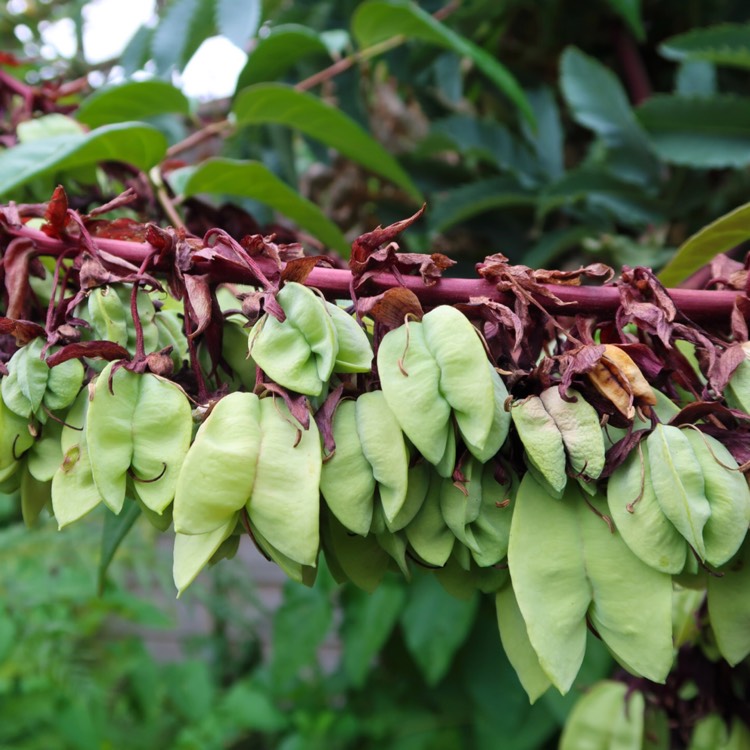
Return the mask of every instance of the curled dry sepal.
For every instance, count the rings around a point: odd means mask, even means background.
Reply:
[[[243,535],[294,578],[311,584],[322,553],[335,577],[372,591],[391,567],[409,577],[416,566],[432,571],[450,591],[479,590],[496,598],[501,639],[532,700],[553,684],[566,693],[583,660],[588,630],[602,640],[624,668],[655,683],[666,681],[675,656],[675,585],[709,592],[692,640],[711,632],[720,654],[732,665],[750,654],[749,552],[750,492],[743,473],[750,458],[750,354],[743,270],[715,261],[719,291],[666,290],[648,268],[625,268],[612,284],[613,270],[599,264],[561,273],[512,265],[499,253],[484,259],[474,280],[445,277],[452,262],[443,256],[400,253],[396,239],[420,214],[355,240],[349,272],[264,236],[233,237],[217,227],[199,238],[180,231],[73,212],[60,188],[46,207],[5,206],[0,211],[5,316],[0,319],[0,490],[18,493],[27,523],[49,507],[62,527],[104,502],[114,513],[137,506],[158,529],[176,528],[174,577],[181,593],[207,564],[233,555]]]

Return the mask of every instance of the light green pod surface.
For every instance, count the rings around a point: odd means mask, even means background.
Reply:
[[[27,527],[31,527],[36,521],[44,507],[51,502],[51,481],[40,481],[33,477],[25,466],[21,477],[20,486],[21,508],[23,521]]]
[[[235,513],[219,527],[207,533],[197,534],[188,534],[176,533],[173,556],[173,579],[178,592],[178,598],[195,579],[226,539],[233,533],[239,515]]]
[[[393,532],[401,530],[409,524],[419,511],[429,490],[432,471],[429,464],[425,461],[419,461],[408,469],[407,491],[404,502],[398,513],[391,521],[385,520],[389,530]]]
[[[723,576],[707,576],[707,600],[709,617],[719,651],[730,665],[734,666],[750,655],[750,539],[746,539],[735,558],[722,569]]]
[[[153,374],[138,375],[120,367],[112,378],[112,391],[109,387],[110,374],[114,365],[110,362],[97,378],[86,422],[86,436],[94,479],[105,503],[117,514],[124,504],[128,473],[132,466],[135,491],[147,507],[159,514],[172,501],[180,469],[188,450],[192,429],[191,409],[187,398],[180,388],[169,381]]]
[[[188,358],[188,342],[183,330],[182,322],[176,310],[161,310],[154,316],[154,323],[158,331],[158,343],[157,347],[160,351],[168,346],[173,347],[170,356],[173,363],[175,372],[179,372]],[[246,332],[242,331],[240,335],[240,341],[235,342],[235,350],[241,353],[246,347]]]
[[[408,542],[416,554],[427,564],[441,567],[446,564],[454,548],[456,537],[446,523],[441,512],[440,501],[442,483],[447,481],[438,476],[435,472],[431,472],[430,486],[420,509],[412,521],[406,526],[405,531]]]
[[[136,303],[137,313],[141,324],[145,351],[150,352],[158,349],[159,331],[154,321],[157,312],[149,294],[140,286],[136,295]],[[130,353],[135,354],[137,335],[130,311],[130,303],[132,291],[132,285],[118,285],[114,287],[115,291],[120,298],[121,303],[126,313],[128,339],[125,345]]]
[[[334,454],[323,463],[320,480],[320,489],[328,507],[335,516],[349,531],[363,536],[367,534],[371,526],[376,483],[371,466],[365,457],[357,430],[356,413],[356,405],[354,401],[347,400],[339,403],[333,419],[333,434],[336,446]]]
[[[43,398],[43,403],[48,409],[55,410],[65,409],[71,405],[82,387],[84,375],[84,367],[78,359],[70,359],[50,369]]]
[[[257,464],[255,481],[247,508],[250,521],[276,550],[300,565],[315,566],[319,547],[320,480],[322,457],[319,433],[313,419],[308,430],[301,429],[281,399],[265,398],[260,401],[261,444]]]
[[[308,287],[295,282],[286,283],[277,295],[277,300],[287,316],[287,322],[297,328],[303,336],[313,354],[319,378],[324,382],[330,378],[335,363],[338,346],[336,330],[330,315],[322,299]]]
[[[434,465],[435,470],[442,478],[451,478],[454,471],[457,459],[457,447],[455,429],[454,425],[449,421],[447,434],[447,438],[445,450],[439,462]]]
[[[557,385],[542,391],[540,397],[546,411],[550,414],[562,436],[563,443],[573,470],[577,475],[597,480],[603,470],[605,463],[605,446],[597,412],[583,397],[580,393],[570,388],[567,395],[578,399],[574,402],[567,402],[561,397]]]
[[[382,391],[401,428],[417,449],[431,463],[436,466],[445,455],[450,425],[451,408],[440,391],[440,369],[426,345],[422,323],[411,322],[388,332],[383,338],[378,349],[377,362]]]
[[[673,663],[672,622],[672,580],[670,575],[655,570],[638,558],[628,547],[618,533],[612,533],[602,517],[606,512],[606,499],[600,495],[589,500],[590,505],[578,499],[577,508],[587,575],[591,587],[593,601],[587,612],[592,624],[612,653],[632,673],[660,683],[665,681]]]
[[[256,383],[256,364],[245,350],[248,339],[248,331],[231,319],[224,322],[222,337],[222,356],[232,369],[237,386],[242,385],[247,391],[252,391]]]
[[[50,370],[45,361],[41,357],[43,347],[45,342],[40,338],[36,338],[15,352],[7,364],[8,375],[3,377],[0,389],[4,402],[9,409],[22,417],[29,417],[40,408],[47,386]]]
[[[638,449],[633,450],[624,462],[613,472],[608,481],[607,496],[609,512],[623,539],[633,553],[651,567],[664,573],[677,574],[683,570],[688,550],[687,543],[684,538],[664,514],[651,484],[651,472],[646,443],[640,443],[642,459]],[[632,514],[626,507],[632,503]]]
[[[261,441],[260,406],[258,397],[252,393],[237,392],[228,395],[218,401],[198,430],[178,475],[175,492],[173,514],[175,529],[179,534],[206,534],[223,526],[231,516],[244,507],[250,497],[254,483]]]
[[[728,404],[732,407],[740,410],[746,413],[750,413],[750,361],[746,357],[735,370],[725,389],[724,394]]]
[[[393,532],[388,529],[385,518],[377,519],[377,516],[383,516],[383,512],[382,505],[377,505],[374,511],[375,519],[373,522],[373,533],[377,542],[397,565],[400,571],[407,581],[411,579],[411,572],[407,564],[406,559],[407,541],[403,532]],[[377,527],[378,531],[374,531]]]
[[[361,395],[357,398],[355,411],[357,430],[365,457],[372,468],[372,474],[379,486],[379,492],[386,520],[391,524],[403,506],[406,499],[408,484],[408,473],[409,455],[399,423],[390,408],[382,391],[373,391]]]
[[[28,418],[21,417],[5,405],[4,399],[0,396],[0,472],[10,475],[17,465],[17,459],[24,453],[31,448],[35,440],[30,431]]]
[[[586,615],[592,596],[592,589],[587,577],[577,505],[584,504],[576,491],[568,491],[560,501],[552,497],[527,472],[520,484],[512,517],[508,553],[510,575],[520,611],[526,624],[529,640],[538,657],[541,668],[558,690],[564,694],[570,689],[582,663],[586,644]]]
[[[483,463],[487,462],[498,453],[507,437],[511,420],[510,412],[505,409],[505,404],[508,397],[508,392],[504,382],[491,363],[487,361],[488,368],[493,386],[493,393],[492,420],[491,427],[483,448],[473,443],[467,435],[463,434],[464,443],[473,456]]]
[[[50,419],[43,427],[40,435],[27,453],[27,466],[30,473],[35,479],[41,482],[50,481],[63,460],[63,455],[61,447],[61,436],[63,425],[58,421]]]
[[[518,605],[512,585],[508,584],[497,592],[495,598],[497,622],[501,640],[505,652],[532,704],[547,691],[551,684],[549,679],[540,666],[538,657],[529,640],[526,625]]]
[[[302,564],[288,557],[275,547],[250,523],[253,536],[257,544],[261,549],[285,574],[289,579],[308,586],[312,586],[317,575],[317,567]]]
[[[248,341],[249,353],[257,364],[277,383],[296,392],[311,396],[317,396],[322,392],[324,384],[320,379],[317,366],[307,341],[298,329],[287,322],[281,323],[271,315],[265,314],[251,329]]]
[[[645,699],[642,693],[638,691],[629,692],[628,684],[607,680],[596,683],[574,706],[564,726],[560,742],[560,750],[641,750],[644,730]]]
[[[512,405],[511,416],[525,449],[528,460],[556,492],[562,492],[567,483],[565,450],[562,436],[553,419],[546,410],[540,398],[535,395],[524,400],[516,402]]]
[[[491,406],[494,402],[494,384],[487,365],[488,361],[484,348],[475,328],[465,315],[452,306],[442,305],[428,312],[423,318],[422,324],[426,345],[440,368],[439,388],[441,393],[453,410],[460,431],[466,440],[481,451],[485,448],[492,427],[494,412]]]
[[[66,416],[66,424],[62,429],[60,436],[60,444],[63,457],[52,479],[51,496],[53,510],[59,529],[83,517],[101,502],[102,498],[93,478],[86,437],[87,412],[89,407],[88,394],[84,389],[79,395]]]
[[[705,487],[705,494],[710,506],[711,514],[703,530],[707,561],[711,564],[717,566],[723,565],[736,553],[745,537],[750,523],[750,489],[733,456],[720,441],[707,434],[688,429],[683,431],[692,447],[702,471]]]
[[[334,371],[345,373],[369,372],[372,366],[372,361],[374,356],[371,344],[364,330],[357,322],[355,318],[333,303],[327,302],[325,304],[336,332],[338,348],[334,365]]]
[[[450,481],[445,481],[440,484],[440,508],[445,522],[459,541],[473,551],[478,551],[471,528],[471,524],[476,521],[482,510],[482,464],[470,459],[460,468],[465,480],[462,484],[463,491],[454,483]]]
[[[651,480],[658,502],[666,516],[703,560],[706,553],[703,535],[703,530],[712,511],[705,495],[705,486],[702,469],[688,439],[678,427],[659,424],[646,440],[651,473]]]
[[[128,321],[130,317],[129,310],[111,286],[96,287],[88,294],[87,303],[88,320],[92,325],[95,338],[110,341],[124,347],[128,346]]]

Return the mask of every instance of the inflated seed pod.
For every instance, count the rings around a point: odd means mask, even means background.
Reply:
[[[326,309],[330,315],[337,337],[337,349],[333,372],[349,373],[368,372],[371,368],[374,355],[370,342],[364,330],[353,317],[336,305],[326,301],[325,303]]]
[[[647,444],[641,443],[613,473],[608,480],[607,495],[609,512],[624,541],[634,554],[654,569],[671,574],[678,574],[683,570],[688,552],[687,542],[664,513],[656,497],[651,481],[651,472]]]
[[[545,409],[549,413],[561,434],[563,442],[572,470],[583,479],[597,479],[603,470],[605,462],[605,449],[603,436],[596,410],[585,400],[581,394],[573,389],[569,389],[567,395],[575,399],[571,402],[563,400],[556,385],[541,392],[540,397]]]
[[[383,391],[373,391],[359,396],[356,401],[355,415],[357,431],[365,458],[372,468],[372,474],[378,485],[379,495],[387,523],[393,523],[404,505],[407,496],[409,453],[400,427],[384,396]]]
[[[89,292],[86,303],[86,318],[92,325],[94,338],[109,341],[127,347],[129,338],[128,325],[130,317],[129,304],[125,304],[112,286],[103,286],[95,288]]]
[[[702,473],[705,486],[705,495],[710,507],[711,512],[703,530],[707,562],[716,566],[723,565],[736,553],[745,538],[750,522],[750,489],[734,458],[721,442],[709,435],[688,428],[682,432],[687,438],[695,454]]]
[[[750,341],[741,345],[745,353],[745,357],[733,373],[724,390],[724,395],[729,405],[746,413],[750,413],[750,359],[747,358],[750,353]]]
[[[200,426],[185,458],[176,483],[173,512],[175,530],[181,534],[206,534],[226,525],[229,519],[247,504],[253,488],[261,442],[260,405],[258,397],[253,393],[235,392],[220,399]]]
[[[312,290],[293,281],[285,285],[276,296],[287,318],[282,322],[269,314],[265,314],[252,329],[249,336],[249,352],[257,364],[275,381],[286,388],[310,396],[317,396],[321,394],[334,369],[338,347],[337,334],[331,316],[324,303]]]
[[[332,424],[336,450],[322,465],[320,488],[327,505],[333,514],[349,531],[364,536],[369,532],[372,520],[376,482],[371,465],[365,457],[357,428],[356,405],[354,401],[347,400],[339,403],[334,416]]]
[[[173,310],[162,310],[155,315],[154,323],[158,331],[158,340],[157,349],[161,350],[169,346],[173,347],[170,353],[175,372],[179,372],[188,358],[188,342],[183,330],[182,320],[177,312]],[[235,350],[242,353],[246,344],[246,332],[240,335],[240,342],[235,343]]]
[[[646,441],[650,465],[651,481],[658,502],[666,516],[703,560],[706,554],[703,530],[711,514],[711,508],[705,494],[705,483],[702,469],[687,437],[677,426],[658,424]]]
[[[430,485],[420,509],[413,519],[405,528],[405,533],[410,546],[419,558],[429,565],[442,566],[446,563],[452,552],[456,541],[456,537],[446,523],[441,510],[440,495],[443,482],[447,481],[442,478],[435,472],[431,472]]]
[[[304,566],[316,567],[319,544],[320,479],[322,460],[320,437],[313,419],[308,429],[303,429],[291,414],[282,399],[265,398],[260,400],[260,419],[261,441],[252,493],[246,508],[251,523],[274,548],[294,562]]]
[[[508,433],[511,420],[510,412],[504,408],[509,395],[505,384],[498,373],[488,360],[487,365],[493,385],[492,418],[491,426],[483,448],[472,442],[466,434],[462,435],[467,448],[474,457],[481,462],[486,463],[497,454],[505,441]]]
[[[440,389],[440,368],[427,347],[421,322],[412,321],[390,331],[383,337],[378,350],[377,361],[382,391],[386,401],[403,431],[421,454],[432,464],[437,465],[445,459],[449,437],[451,408]]]
[[[86,429],[89,402],[87,390],[82,390],[65,417],[66,422],[60,434],[60,446],[62,454],[62,460],[52,478],[51,495],[52,509],[60,529],[83,517],[102,501],[102,496],[94,480],[90,460]]]
[[[120,512],[124,501],[128,474],[132,474],[136,493],[151,510],[161,513],[172,500],[181,467],[189,448],[192,431],[191,407],[185,393],[175,384],[154,374],[135,374],[122,367],[112,374],[114,363],[109,363],[96,379],[86,421],[87,440],[94,479],[105,503],[116,513]]]
[[[531,396],[523,400],[514,402],[511,409],[511,417],[524,447],[527,461],[549,485],[555,494],[561,495],[567,483],[565,450],[562,436],[554,420],[545,408],[541,399],[537,396]]]
[[[484,450],[492,428],[495,412],[491,405],[495,404],[495,387],[484,348],[475,328],[465,315],[452,306],[442,304],[424,315],[422,322],[425,342],[440,371],[439,390],[452,409],[460,432],[467,442],[480,452]]]

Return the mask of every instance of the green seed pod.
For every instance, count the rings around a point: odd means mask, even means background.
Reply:
[[[706,553],[706,560],[712,565],[721,566],[734,556],[745,538],[750,522],[750,489],[745,478],[733,457],[721,442],[709,435],[689,429],[683,431],[694,452],[703,475],[706,498],[710,506],[710,515],[703,530],[703,537]]]
[[[294,281],[285,285],[277,295],[277,300],[285,313],[287,319],[282,323],[269,314],[264,315],[252,329],[249,338],[249,351],[256,363],[274,380],[282,386],[306,395],[319,396],[333,371],[338,349],[337,334],[331,317],[322,300],[310,289]]]
[[[50,370],[42,355],[43,346],[45,342],[40,338],[36,338],[14,353],[7,365],[8,375],[3,378],[0,388],[4,402],[9,409],[22,417],[29,417],[40,408],[46,390]]]
[[[281,399],[265,398],[260,401],[261,444],[251,497],[246,506],[250,522],[273,547],[292,561],[301,565],[315,567],[319,545],[320,478],[322,461],[320,438],[315,422],[311,419],[309,429],[302,430]]]
[[[276,563],[283,572],[292,580],[307,586],[312,586],[317,576],[317,567],[302,564],[290,558],[272,545],[251,523],[250,525],[253,536],[257,544],[260,548],[272,561]]]
[[[498,590],[495,598],[497,622],[501,640],[505,652],[532,704],[547,691],[551,684],[549,679],[540,666],[539,659],[530,642],[525,622],[518,605],[511,583]]]
[[[200,426],[185,458],[176,483],[173,513],[175,529],[179,534],[206,534],[224,526],[228,520],[246,505],[252,493],[261,443],[260,404],[256,394],[237,392],[228,395],[217,402],[205,420]]]
[[[528,462],[533,466],[556,493],[562,493],[567,483],[565,449],[561,433],[552,417],[546,410],[540,398],[536,396],[531,396],[523,400],[515,402],[511,409],[511,417],[524,446]]]
[[[44,507],[51,503],[51,481],[46,481],[42,482],[34,478],[29,471],[27,467],[24,467],[21,478],[20,485],[21,507],[23,520],[27,527],[31,527],[36,521]]]
[[[659,424],[646,440],[651,473],[651,480],[658,502],[666,516],[703,560],[706,553],[703,535],[703,529],[711,514],[711,509],[705,494],[705,484],[701,467],[686,435],[677,427]]]
[[[406,558],[407,542],[403,533],[390,531],[383,513],[382,505],[378,504],[375,508],[373,523],[373,533],[379,545],[387,552],[390,557],[397,565],[403,576],[408,580],[412,577],[407,564]]]
[[[568,396],[576,398],[576,402],[566,402],[562,398],[556,385],[541,392],[540,397],[546,411],[550,414],[562,436],[563,443],[572,469],[579,477],[596,480],[600,475],[605,465],[605,446],[597,412],[583,397],[580,393],[572,389],[568,389]]]
[[[373,391],[357,397],[355,413],[357,430],[365,458],[372,468],[372,474],[379,487],[380,498],[387,523],[393,523],[404,505],[407,496],[409,455],[403,435],[395,416],[389,407],[382,391]]]
[[[413,519],[419,511],[429,490],[432,471],[429,464],[425,461],[418,461],[415,465],[409,468],[406,497],[401,509],[391,521],[384,519],[390,531],[394,532],[405,528]]]
[[[44,406],[53,411],[66,409],[73,403],[83,384],[84,374],[84,367],[78,359],[71,359],[49,369],[45,392],[43,398]]]
[[[161,310],[154,316],[154,323],[158,331],[158,340],[157,349],[161,350],[169,346],[173,347],[170,355],[174,368],[174,372],[179,372],[188,358],[188,342],[183,330],[183,325],[180,315],[174,310]],[[235,343],[236,350],[242,352],[246,344],[246,333],[240,334],[240,341]]]
[[[13,411],[5,404],[4,399],[0,396],[0,481],[3,481],[18,469],[18,459],[28,450],[32,447],[35,441],[31,425],[28,418],[23,418]]]
[[[440,505],[440,498],[443,480],[435,472],[431,472],[430,486],[420,509],[414,518],[405,528],[406,537],[411,547],[419,558],[429,565],[440,566],[445,565],[452,552],[456,540],[455,536],[444,520]]]
[[[41,482],[47,482],[51,480],[63,460],[63,455],[61,447],[61,437],[63,426],[59,421],[51,419],[41,428],[41,433],[29,450],[26,455],[28,469],[32,477]]]
[[[373,507],[376,484],[372,467],[365,457],[357,429],[356,412],[356,405],[354,401],[342,401],[337,407],[333,421],[333,434],[336,446],[334,454],[323,463],[320,482],[321,492],[330,510],[349,531],[364,536],[369,532],[372,521]]]
[[[372,366],[373,354],[372,347],[366,333],[353,317],[333,303],[326,302],[325,305],[335,329],[338,347],[333,372],[350,373],[369,372]]]
[[[236,390],[242,388],[251,392],[256,385],[256,364],[246,351],[248,332],[239,324],[229,319],[224,322],[222,340],[222,357],[232,369],[235,380],[231,387]]]
[[[79,519],[88,513],[103,500],[94,480],[90,461],[86,428],[89,403],[87,390],[82,390],[66,416],[66,423],[61,432],[60,439],[60,446],[63,458],[52,479],[51,494],[52,508],[60,529]]]
[[[611,475],[608,482],[607,495],[609,511],[622,538],[634,554],[654,569],[671,574],[678,574],[683,570],[688,552],[687,542],[665,515],[656,497],[651,481],[651,472],[646,443],[641,443],[640,448],[632,451],[625,461]]]
[[[109,341],[127,348],[129,339],[128,324],[130,319],[129,300],[125,305],[113,287],[104,286],[95,288],[89,292],[87,299],[86,319],[90,322],[93,328],[93,338]],[[131,287],[127,287],[128,293]]]
[[[426,345],[422,324],[417,322],[410,322],[388,332],[383,338],[378,349],[377,362],[383,395],[403,431],[421,454],[434,466],[443,462],[449,438],[451,408],[440,390],[440,368]]]
[[[460,432],[467,442],[480,452],[484,450],[492,428],[495,411],[487,405],[495,403],[495,386],[488,366],[486,353],[476,330],[467,317],[455,308],[448,305],[442,305],[425,314],[422,323],[425,343],[440,369],[439,390],[452,409]]]
[[[631,691],[626,683],[607,680],[599,682],[576,703],[565,724],[560,742],[560,750],[580,750],[584,748],[610,748],[620,750],[641,750],[644,730],[645,699],[640,691]]]
[[[178,592],[178,598],[195,579],[200,572],[211,559],[226,539],[231,536],[237,523],[239,514],[235,513],[230,518],[217,528],[210,532],[201,534],[188,534],[176,533],[173,557],[173,579]]]
[[[494,403],[492,412],[493,420],[483,449],[471,442],[467,435],[463,434],[464,441],[468,449],[476,459],[485,464],[497,454],[505,441],[508,433],[512,415],[505,408],[505,404],[508,398],[508,391],[500,376],[488,360],[487,362],[488,367],[493,385]]]
[[[735,370],[725,388],[724,395],[729,405],[746,413],[750,413],[750,361],[748,358],[748,347],[746,343],[743,347],[745,351],[745,358]]]
[[[189,447],[192,433],[192,420],[190,404],[182,390],[172,382],[152,374],[139,375],[120,367],[112,377],[112,391],[109,382],[114,363],[109,363],[98,377],[93,391],[86,424],[87,440],[94,479],[104,501],[115,513],[119,513],[124,502],[128,472],[134,474],[136,492],[146,505],[160,514],[173,499],[178,476]]]

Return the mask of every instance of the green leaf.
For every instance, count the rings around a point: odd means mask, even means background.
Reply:
[[[214,0],[174,0],[167,9],[152,38],[152,54],[159,73],[164,73],[174,68],[183,69],[202,41],[214,34],[215,29],[214,16]]]
[[[686,240],[666,266],[660,272],[659,279],[667,287],[675,286],[686,279],[718,254],[727,251],[750,238],[750,203],[747,203],[726,214],[703,228]]]
[[[213,158],[203,162],[197,167],[185,172],[187,179],[181,183],[180,192],[186,197],[201,193],[224,194],[251,198],[270,206],[284,216],[295,221],[301,227],[309,231],[327,245],[347,256],[349,252],[348,243],[339,229],[315,204],[303,197],[281,180],[260,162]]]
[[[552,89],[544,87],[528,92],[528,96],[534,112],[537,123],[537,128],[535,132],[527,125],[523,126],[524,135],[529,143],[533,146],[539,165],[546,176],[553,179],[560,177],[564,171],[564,134],[559,111]]]
[[[432,686],[436,685],[447,672],[452,662],[454,654],[464,641],[474,621],[478,600],[476,595],[465,601],[456,599],[446,592],[433,576],[423,575],[415,578],[408,590],[409,599],[402,613],[401,625],[407,647],[417,663],[427,683]]]
[[[131,529],[141,512],[140,507],[135,501],[129,501],[118,516],[108,511],[105,516],[102,533],[98,571],[98,589],[100,594],[104,591],[107,572],[117,550]]]
[[[155,128],[144,124],[131,122],[104,126],[85,134],[56,136],[18,145],[0,153],[0,195],[4,195],[41,175],[105,161],[126,161],[142,170],[147,170],[163,158],[167,145],[164,135]]]
[[[281,84],[270,84],[262,83],[247,88],[238,95],[233,107],[233,111],[239,125],[260,124],[280,124],[295,128],[335,149],[344,155],[375,173],[392,181],[403,188],[418,201],[422,200],[421,193],[393,156],[354,121],[340,111],[312,95]]]
[[[569,249],[582,243],[586,238],[596,235],[594,228],[583,225],[550,230],[544,233],[537,243],[524,253],[523,260],[524,264],[531,268],[547,268],[549,263],[556,263],[558,258]]]
[[[239,76],[236,88],[238,92],[250,85],[267,81],[279,81],[293,65],[305,57],[316,55],[330,57],[327,47],[319,34],[309,27],[293,24],[274,26],[268,36],[258,39],[256,46],[249,54],[245,65]]]
[[[405,587],[393,578],[384,580],[372,594],[349,587],[347,595],[342,633],[344,650],[343,657],[343,666],[353,687],[363,687],[373,660],[390,635],[401,611],[406,597]]]
[[[408,39],[417,39],[448,49],[472,60],[479,69],[519,108],[524,117],[531,125],[535,124],[532,107],[514,76],[504,66],[485,50],[443,24],[416,4],[407,0],[370,0],[359,5],[354,13],[351,26],[353,34],[361,48],[371,47],[385,40],[400,35]]]
[[[717,92],[716,69],[713,64],[702,61],[686,61],[680,65],[676,76],[675,87],[675,93],[683,97],[700,96],[712,96]]]
[[[149,81],[129,81],[100,89],[84,100],[76,113],[77,120],[93,128],[111,123],[146,119],[157,115],[171,113],[187,114],[189,110],[189,102],[182,92],[165,81],[153,80]]]
[[[638,40],[643,42],[645,35],[641,14],[641,4],[640,0],[606,0],[612,9],[628,24]]]
[[[430,210],[430,226],[434,231],[441,232],[452,226],[489,210],[506,206],[532,206],[536,204],[536,196],[519,185],[518,181],[511,177],[502,176],[477,181],[436,195]]]
[[[633,113],[623,86],[614,74],[595,59],[584,54],[575,47],[568,47],[561,57],[561,90],[573,117],[578,123],[598,134],[609,149],[625,149],[629,154],[633,180],[640,181],[642,172],[646,171],[656,178],[657,168],[648,138]]]
[[[21,144],[52,137],[72,135],[79,135],[85,132],[85,128],[72,118],[59,113],[53,113],[19,123],[17,127],[18,142]]]
[[[227,38],[240,49],[244,49],[248,41],[256,35],[262,18],[262,5],[260,0],[216,0],[216,19],[219,33]]]
[[[750,164],[750,99],[732,95],[716,95],[712,97],[687,97],[662,95],[650,98],[637,109],[639,120],[648,132],[655,151],[664,160],[670,163],[698,168],[740,168]]]
[[[750,69],[750,24],[723,24],[716,26],[693,30],[670,38],[660,45],[659,52],[668,59],[679,61],[703,61],[721,65]]]

